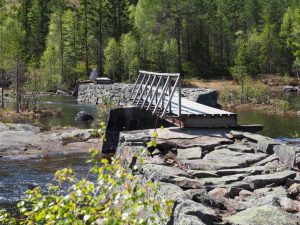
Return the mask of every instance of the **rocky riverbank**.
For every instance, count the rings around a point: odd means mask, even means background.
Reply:
[[[99,138],[96,137],[92,129],[80,129],[74,128],[62,129],[58,129],[47,131],[41,131],[41,129],[32,125],[24,124],[0,123],[0,156],[1,160],[24,160],[38,158],[52,158],[74,154],[88,153],[88,150],[92,147],[101,148],[102,144]]]
[[[95,104],[102,104],[106,100],[111,101],[117,104],[122,104],[124,105],[128,103],[130,94],[132,89],[134,85],[132,84],[117,83],[111,84],[101,84],[87,83],[83,83],[78,85],[78,96],[77,98],[78,102],[83,102]],[[182,88],[182,96],[183,96],[190,100],[203,104],[214,107],[218,106],[217,99],[217,93],[215,90],[203,88]]]
[[[161,183],[157,198],[173,199],[175,203],[172,217],[169,224],[184,225],[198,224],[203,225],[221,224],[238,225],[293,225],[300,224],[300,175],[299,171],[300,161],[300,149],[292,146],[283,145],[269,138],[260,135],[244,132],[225,130],[197,130],[178,128],[166,128],[162,130],[158,130],[157,147],[151,155],[145,151],[148,141],[152,140],[154,130],[130,131],[121,133],[116,155],[121,158],[123,165],[132,168],[136,165],[141,168],[140,172],[136,172],[136,179],[140,182],[152,181]],[[144,158],[144,164],[139,163],[139,157]]]

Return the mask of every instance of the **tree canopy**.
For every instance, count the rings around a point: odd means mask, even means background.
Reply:
[[[101,76],[108,76],[117,81],[133,81],[138,69],[150,70],[164,72],[179,72],[185,75],[200,77],[229,76],[242,69],[244,73],[253,76],[260,73],[295,73],[299,71],[300,51],[300,0],[246,0],[242,1],[234,0],[206,0],[202,1],[194,0],[60,0],[19,0],[11,1],[5,0],[0,3],[1,10],[0,14],[1,50],[0,55],[2,63],[0,68],[7,72],[17,67],[12,64],[18,60],[23,62],[25,75],[31,72],[33,67],[41,74],[44,86],[48,89],[52,89],[60,85],[71,88],[79,79],[87,79],[91,70],[96,69]]]

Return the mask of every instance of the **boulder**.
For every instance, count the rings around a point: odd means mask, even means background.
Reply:
[[[80,111],[80,113],[79,111],[75,117],[75,121],[81,122],[90,121],[94,120],[94,117],[86,112],[87,111]]]
[[[183,200],[191,198],[189,194],[185,192],[179,187],[176,185],[170,183],[160,182],[160,186],[159,190],[156,195],[156,198],[160,199],[173,200],[178,202]]]
[[[246,190],[241,190],[239,193],[239,197],[241,198],[250,197],[248,196],[252,196],[255,194],[253,192]]]
[[[214,171],[224,169],[238,168],[242,166],[244,166],[244,164],[239,162],[227,162],[221,159],[217,160],[209,160],[199,159],[195,159],[193,160],[183,160],[179,161],[180,165],[187,168],[191,170],[203,170]]]
[[[205,189],[190,189],[185,191],[184,191],[189,197],[190,199],[195,200],[196,197],[198,196],[202,196],[207,194],[207,190]]]
[[[298,88],[295,86],[284,86],[283,89],[284,92],[297,92]]]
[[[238,163],[246,166],[257,162],[262,160],[268,156],[268,155],[261,153],[254,154],[250,153],[243,153],[232,151],[228,149],[218,149],[220,150],[216,150],[207,154],[203,159],[208,160],[222,160],[228,163]]]
[[[277,155],[279,159],[286,167],[291,168],[296,167],[300,168],[300,162],[299,158],[300,154],[300,149],[294,146],[282,145],[278,145],[274,147],[274,151],[276,155]]]
[[[278,155],[277,157],[274,153],[273,155],[271,155],[264,159],[254,164],[254,166],[264,166],[269,163],[274,161],[279,160]]]
[[[163,178],[163,181],[166,181],[176,185],[185,190],[190,189],[200,189],[204,188],[205,184],[205,182],[199,179],[193,179],[185,177],[175,177],[169,180],[164,180]]]
[[[292,171],[284,171],[282,172],[278,172],[273,174],[263,175],[257,175],[249,176],[244,179],[244,181],[249,183],[253,189],[255,189],[267,186],[268,185],[280,185],[284,184],[287,180],[289,178],[293,179],[296,177],[296,173]]]
[[[249,208],[225,219],[228,222],[233,225],[297,225],[298,223],[296,218],[292,215],[286,212],[280,208],[275,206],[258,206],[260,207],[255,207]]]
[[[266,169],[262,166],[252,166],[254,167],[239,168],[229,169],[225,169],[216,171],[216,174],[220,176],[225,176],[239,174],[248,174],[255,175],[260,174]]]
[[[261,151],[268,154],[273,154],[274,152],[274,146],[278,145],[279,143],[273,140],[274,139],[269,139],[265,137],[260,139],[259,139],[257,143],[257,150]]]
[[[203,224],[208,225],[212,225],[220,221],[220,219],[216,214],[214,210],[200,203],[195,202],[191,200],[185,200],[185,201],[175,206],[175,207],[171,220],[171,224],[178,225],[199,225]]]
[[[68,96],[70,95],[66,92],[62,90],[57,89],[59,90],[56,91],[56,95]]]
[[[147,164],[142,166],[142,172],[147,179],[158,181],[169,181],[169,182],[174,178],[176,178],[180,176],[187,177],[191,177],[188,173],[178,168],[161,165],[149,164]]]
[[[223,187],[228,187],[232,190],[230,190],[231,194],[231,196],[236,195],[238,195],[241,190],[252,190],[249,184],[243,181],[238,181],[227,185],[223,185]]]
[[[199,170],[188,170],[187,172],[194,177],[201,178],[219,177],[216,173],[215,171],[211,171]]]
[[[245,174],[238,174],[234,175],[226,176],[215,178],[206,178],[200,179],[205,182],[206,185],[223,185],[230,184],[235,182],[240,181],[245,177]]]
[[[279,144],[279,143],[272,139],[258,134],[252,134],[254,133],[235,131],[231,131],[230,133],[235,137],[239,139],[241,139],[245,138],[250,141],[257,143],[257,149],[265,153],[272,154],[272,146]]]
[[[300,212],[300,203],[299,201],[295,201],[289,198],[285,197],[281,197],[279,200],[279,203],[282,209],[286,211],[291,213]]]
[[[215,199],[217,199],[225,197],[227,198],[229,195],[229,189],[227,188],[222,187],[218,187],[208,192],[208,195]]]
[[[0,132],[8,131],[9,129],[9,127],[5,125],[5,124],[0,122]]]
[[[253,191],[253,192],[259,196],[270,196],[283,197],[287,197],[287,193],[286,189],[281,186],[277,186],[279,187],[272,187],[260,188]]]
[[[61,138],[64,144],[70,143],[73,142],[86,141],[92,137],[93,137],[93,129],[86,129],[80,130],[82,129],[77,129],[75,130],[63,132],[61,135]]]
[[[40,131],[40,128],[35,126],[33,126],[29,124],[20,124],[6,123],[5,125],[10,129],[8,130],[17,131],[23,131],[27,132],[26,131],[30,132],[37,133]]]
[[[248,146],[247,146],[240,144],[234,144],[232,145],[227,145],[226,147],[230,150],[239,152],[250,153],[254,153],[254,149]]]
[[[202,155],[202,151],[201,147],[195,147],[193,148],[181,149],[177,149],[177,156],[176,158],[180,160],[181,159],[200,159]]]
[[[300,196],[300,183],[295,183],[291,185],[288,189],[288,191],[289,195],[295,198],[298,198],[296,197]],[[300,198],[299,199],[300,201]]]
[[[206,193],[201,193],[199,190],[199,193],[194,193],[192,200],[193,200],[199,203],[203,204],[216,210],[217,211],[226,209],[224,205],[224,198],[215,198],[212,196]],[[195,189],[196,191],[199,189]]]

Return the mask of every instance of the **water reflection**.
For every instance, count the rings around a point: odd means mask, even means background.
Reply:
[[[46,117],[42,118],[39,119],[39,123],[43,126],[49,127],[58,126],[74,126],[82,128],[88,128],[90,124],[88,123],[81,123],[75,122],[75,117],[78,112],[83,110],[84,111],[93,115],[94,116],[96,116],[97,112],[97,108],[95,105],[89,104],[85,104],[77,103],[77,102],[76,98],[69,96],[45,96],[40,98],[40,102],[41,101],[46,105],[51,108],[52,108],[56,111],[62,112],[61,116]]]

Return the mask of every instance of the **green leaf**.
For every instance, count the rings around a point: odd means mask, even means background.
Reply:
[[[153,137],[156,138],[158,137],[158,134],[156,130],[155,130],[153,134]]]

